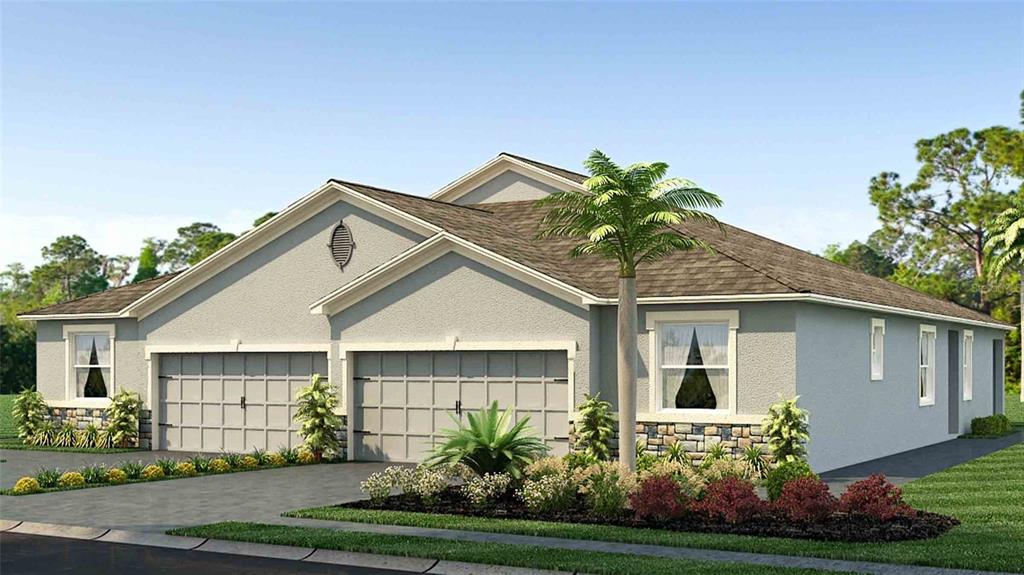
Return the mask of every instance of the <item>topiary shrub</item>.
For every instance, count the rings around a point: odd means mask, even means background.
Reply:
[[[784,485],[792,480],[804,477],[817,477],[806,462],[801,460],[795,460],[782,463],[773,469],[769,470],[766,474],[762,482],[767,491],[769,500],[774,501],[781,495]]]
[[[792,521],[803,522],[823,521],[838,509],[838,501],[830,492],[826,483],[814,476],[804,476],[790,481],[784,484],[781,494],[774,502],[774,507]]]
[[[748,481],[735,478],[728,478],[723,480],[710,483],[706,489],[704,499],[693,506],[694,510],[701,512],[712,519],[724,520],[726,523],[733,524],[741,523],[750,520],[765,510],[766,505],[757,495],[754,484]]]
[[[770,406],[767,417],[762,422],[762,432],[771,450],[773,458],[779,463],[806,459],[806,450],[804,445],[809,439],[808,415],[806,411],[797,406],[799,395],[792,399],[779,402]]]
[[[30,477],[23,477],[18,480],[13,488],[13,493],[21,495],[22,494],[28,494],[40,492],[42,489],[36,478]]]
[[[12,414],[14,423],[18,432],[18,436],[24,443],[30,443],[38,434],[48,412],[48,407],[40,392],[26,389],[17,395],[12,408]]]
[[[176,464],[173,471],[174,475],[183,476],[195,476],[197,472],[194,464],[188,461],[181,461]]]
[[[224,473],[230,471],[231,467],[225,459],[221,458],[216,458],[209,461],[209,470],[215,473]]]
[[[600,393],[592,396],[588,394],[578,408],[578,416],[575,422],[575,431],[577,438],[577,446],[582,446],[584,452],[598,460],[610,460],[610,453],[609,442],[613,437],[615,426],[615,418],[612,414],[610,402],[600,399]]]
[[[310,385],[300,390],[297,396],[297,409],[294,417],[300,424],[299,435],[304,439],[304,445],[313,455],[315,461],[320,461],[325,454],[336,454],[341,450],[338,436],[341,426],[341,421],[336,411],[338,401],[336,388],[318,374],[314,374]]]
[[[86,481],[83,475],[78,472],[65,472],[58,480],[58,486],[64,488],[84,486]]]
[[[121,469],[115,467],[108,470],[107,475],[107,481],[111,484],[120,484],[125,483],[128,479],[127,474]]]
[[[868,478],[849,485],[839,500],[839,509],[847,513],[867,516],[883,521],[887,521],[899,516],[911,516],[915,514],[914,510],[902,500],[902,492],[900,488],[887,481],[883,475],[876,474]]]
[[[691,501],[678,482],[669,475],[649,475],[640,480],[635,492],[630,495],[629,502],[637,518],[644,520],[653,520],[658,521],[675,519],[687,512]]]
[[[162,479],[165,475],[163,468],[157,465],[150,464],[145,467],[142,471],[141,475],[143,479],[147,480],[151,480]]]
[[[1003,414],[995,414],[990,416],[971,419],[971,434],[978,436],[1000,436],[1008,434],[1012,431],[1012,424],[1009,418]]]
[[[123,448],[137,445],[139,429],[139,414],[142,403],[139,395],[127,390],[122,390],[112,397],[110,406],[106,410],[108,424],[106,431],[110,437],[110,441],[114,446]]]

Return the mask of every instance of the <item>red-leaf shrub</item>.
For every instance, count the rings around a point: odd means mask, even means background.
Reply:
[[[849,485],[846,491],[841,497],[839,503],[840,510],[852,514],[859,514],[875,518],[882,521],[890,520],[897,516],[912,516],[915,512],[911,507],[902,501],[902,493],[900,488],[888,482],[883,475],[873,475],[868,478]]]
[[[807,522],[824,520],[838,508],[838,500],[832,496],[827,485],[817,477],[800,477],[784,484],[780,497],[774,503],[775,507],[793,521]]]
[[[635,491],[630,497],[630,505],[639,519],[651,519],[660,520],[677,518],[686,512],[689,502],[681,487],[670,475],[652,475],[642,480]]]
[[[713,519],[724,519],[727,523],[734,524],[746,521],[756,516],[765,510],[765,503],[758,496],[752,482],[731,477],[709,484],[706,489],[704,499],[694,505],[694,509],[703,513]]]

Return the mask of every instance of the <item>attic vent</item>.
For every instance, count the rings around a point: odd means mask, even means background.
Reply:
[[[339,268],[343,269],[350,260],[354,244],[350,230],[341,221],[333,230],[329,247],[332,257]]]

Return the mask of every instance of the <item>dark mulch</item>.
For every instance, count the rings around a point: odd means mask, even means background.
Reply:
[[[362,500],[340,505],[350,508],[420,512],[496,518],[519,519],[586,524],[595,524],[680,531],[746,535],[846,542],[888,542],[935,538],[961,523],[953,517],[921,511],[912,516],[900,517],[885,522],[865,516],[836,513],[823,522],[815,523],[794,522],[779,513],[768,511],[752,520],[737,524],[730,524],[695,513],[689,513],[677,519],[658,521],[636,519],[628,511],[617,517],[595,517],[587,512],[581,499],[572,509],[560,514],[537,514],[526,509],[522,502],[510,495],[495,504],[484,507],[473,506],[453,487],[439,496],[435,503],[425,504],[415,497],[402,495],[392,496],[380,504]]]

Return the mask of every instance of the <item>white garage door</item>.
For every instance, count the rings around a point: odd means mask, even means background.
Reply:
[[[418,461],[426,456],[434,442],[440,439],[439,431],[456,427],[451,415],[466,421],[466,411],[477,411],[495,401],[503,408],[514,407],[517,421],[528,415],[533,433],[544,438],[556,456],[568,451],[568,414],[569,396],[566,351],[480,352],[408,352],[356,353],[353,377],[355,402],[353,436],[356,458],[365,460]]]
[[[255,448],[275,450],[283,446],[296,447],[301,444],[293,418],[295,397],[299,389],[306,386],[314,373],[327,374],[327,358],[325,353],[219,353],[215,354],[163,354],[159,356],[161,449],[212,452],[244,452]]]

